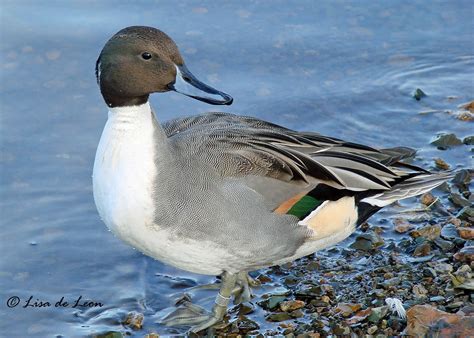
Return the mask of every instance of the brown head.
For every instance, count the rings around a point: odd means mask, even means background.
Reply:
[[[202,101],[212,104],[224,104],[228,105],[232,103],[232,98],[228,95],[202,83],[193,76],[186,67],[177,47],[171,38],[161,31],[152,27],[132,26],[121,30],[112,37],[105,45],[96,63],[96,77],[106,104],[111,107],[139,105],[145,103],[151,93],[168,91],[173,90]]]

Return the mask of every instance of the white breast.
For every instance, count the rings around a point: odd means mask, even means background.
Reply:
[[[141,106],[114,108],[110,109],[109,116],[98,147],[94,164],[93,181],[94,199],[100,216],[109,229],[118,237],[133,247],[154,258],[182,269],[198,273],[216,275],[221,273],[224,265],[232,259],[225,250],[216,247],[212,240],[207,241],[197,240],[175,236],[169,231],[169,224],[174,223],[173,219],[166,220],[167,226],[162,229],[154,221],[155,217],[155,204],[152,196],[160,188],[155,186],[157,179],[157,169],[154,161],[155,157],[160,157],[159,148],[154,137],[159,130],[154,129],[153,116],[150,107],[147,103]],[[183,211],[183,218],[187,213]]]
[[[153,224],[154,207],[152,201],[152,188],[156,173],[154,161],[153,127],[151,110],[148,102],[140,106],[113,108],[109,109],[109,116],[98,147],[94,165],[93,178],[94,198],[99,214],[109,229],[122,239],[131,245],[136,246],[142,231]]]

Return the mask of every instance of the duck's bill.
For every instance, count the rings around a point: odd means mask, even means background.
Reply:
[[[172,90],[198,100],[215,105],[229,105],[233,103],[233,98],[227,94],[219,91],[201,82],[189,71],[185,65],[176,66],[177,72],[175,83],[168,86],[170,90]]]

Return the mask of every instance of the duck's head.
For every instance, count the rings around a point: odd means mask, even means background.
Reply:
[[[216,105],[230,105],[233,100],[231,96],[215,89],[199,81],[187,68],[174,41],[167,35],[161,31],[152,27],[132,26],[121,30],[108,41],[101,52],[96,64],[96,72],[97,80],[106,104],[111,107],[139,105],[145,103],[151,93],[160,92],[175,91],[201,101]]]

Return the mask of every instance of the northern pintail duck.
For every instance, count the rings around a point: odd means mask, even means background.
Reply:
[[[198,332],[222,320],[234,288],[240,285],[242,300],[249,297],[247,272],[269,266],[286,263],[336,244],[351,235],[360,224],[377,211],[395,201],[424,193],[444,182],[450,176],[432,173],[401,161],[407,154],[407,148],[378,149],[310,132],[298,132],[255,118],[224,113],[208,113],[159,123],[148,100],[151,93],[175,91],[213,105],[230,105],[232,97],[201,82],[188,70],[176,45],[169,36],[155,28],[134,26],[119,31],[105,45],[97,61],[96,73],[101,92],[109,110],[108,119],[102,134],[95,159],[93,177],[94,198],[101,218],[114,234],[146,255],[181,269],[201,274],[222,276],[222,283],[211,314],[193,305],[188,305],[188,310],[169,317],[167,323],[195,325],[191,331]]]

